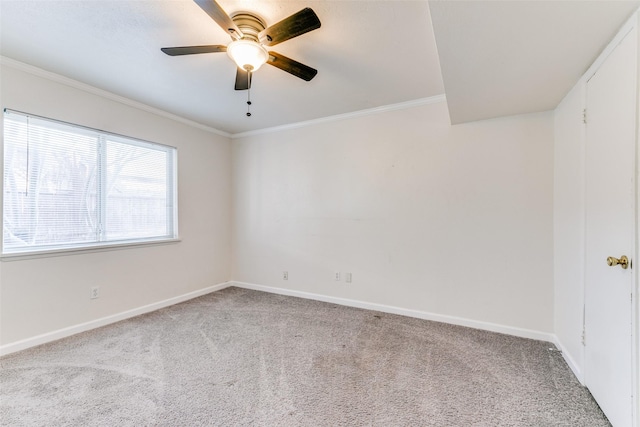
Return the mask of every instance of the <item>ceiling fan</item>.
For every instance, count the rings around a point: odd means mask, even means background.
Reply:
[[[213,45],[174,47],[169,47],[160,49],[167,55],[174,56],[220,52],[226,52],[237,65],[237,71],[235,85],[235,90],[246,90],[251,88],[251,75],[265,63],[269,64],[304,80],[309,81],[315,77],[317,70],[306,65],[275,52],[267,50],[267,48],[314,30],[321,26],[320,20],[311,8],[306,8],[268,27],[263,19],[251,12],[238,12],[229,16],[215,0],[194,0],[217,24],[231,36],[232,40],[228,45]]]

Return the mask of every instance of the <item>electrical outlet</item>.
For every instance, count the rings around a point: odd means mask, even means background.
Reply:
[[[288,280],[288,271],[283,271],[282,279],[284,280]]]
[[[98,286],[95,286],[90,289],[90,299],[96,299],[100,297],[100,290]]]
[[[335,272],[334,276],[334,280],[336,281],[340,281],[341,279],[341,273],[339,272]]]
[[[345,282],[348,283],[352,283],[352,273],[345,273]]]

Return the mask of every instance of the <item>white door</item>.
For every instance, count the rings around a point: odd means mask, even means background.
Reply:
[[[635,28],[621,42],[587,83],[586,202],[585,341],[585,383],[614,427],[631,427],[633,402],[632,359],[632,298],[633,280],[631,267],[623,269],[621,265],[608,266],[607,257],[621,258],[624,254],[631,261],[633,257],[635,225],[634,216],[634,161],[635,151],[637,38]]]

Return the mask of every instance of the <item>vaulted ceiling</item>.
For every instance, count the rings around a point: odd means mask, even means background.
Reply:
[[[252,117],[245,116],[247,91],[234,91],[235,66],[224,53],[171,57],[160,52],[160,47],[188,45],[226,44],[232,40],[193,0],[0,0],[0,56],[53,72],[231,134],[235,134],[407,102],[415,102],[446,93],[453,123],[554,108],[629,16],[640,5],[640,1],[516,1],[396,0],[382,1],[218,0],[227,13],[252,10],[270,25],[305,7],[312,7],[322,22],[321,28],[275,46],[273,50],[318,69],[318,75],[308,83],[267,64],[255,73],[251,91]]]
[[[459,123],[516,114],[550,110],[555,108],[635,10],[640,6],[640,1],[581,0],[577,1],[431,1],[431,11],[450,114],[452,123]]]

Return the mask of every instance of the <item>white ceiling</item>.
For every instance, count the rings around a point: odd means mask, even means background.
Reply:
[[[583,1],[455,1],[431,0],[430,6],[451,120],[453,124],[516,114],[545,111],[555,108],[602,51],[624,23],[640,5],[640,1]]]
[[[218,0],[228,14],[239,10],[254,11],[272,24],[308,6],[315,10],[322,23],[321,28],[273,47],[275,51],[318,69],[318,75],[309,83],[266,64],[253,75],[251,117],[246,117],[246,91],[234,91],[236,67],[225,53],[170,57],[160,51],[161,47],[209,44],[227,44],[231,38],[191,0],[10,1],[2,0],[0,4],[1,34],[0,54],[42,68],[230,133],[243,132],[340,114],[437,95],[444,93],[430,21],[428,4],[424,1],[284,1]]]
[[[271,49],[318,69],[318,76],[308,83],[267,64],[255,73],[252,89],[252,117],[246,117],[246,91],[234,91],[235,66],[224,53],[171,57],[160,52],[161,47],[229,43],[230,37],[191,0],[0,0],[0,55],[68,77],[231,134],[245,132],[432,97],[446,92],[454,123],[554,108],[640,2],[640,1],[482,1],[430,1],[438,44],[437,49],[427,0],[350,1],[336,0],[217,0],[229,14],[242,9],[259,13],[270,25],[309,5],[321,19],[322,28],[278,45]]]

